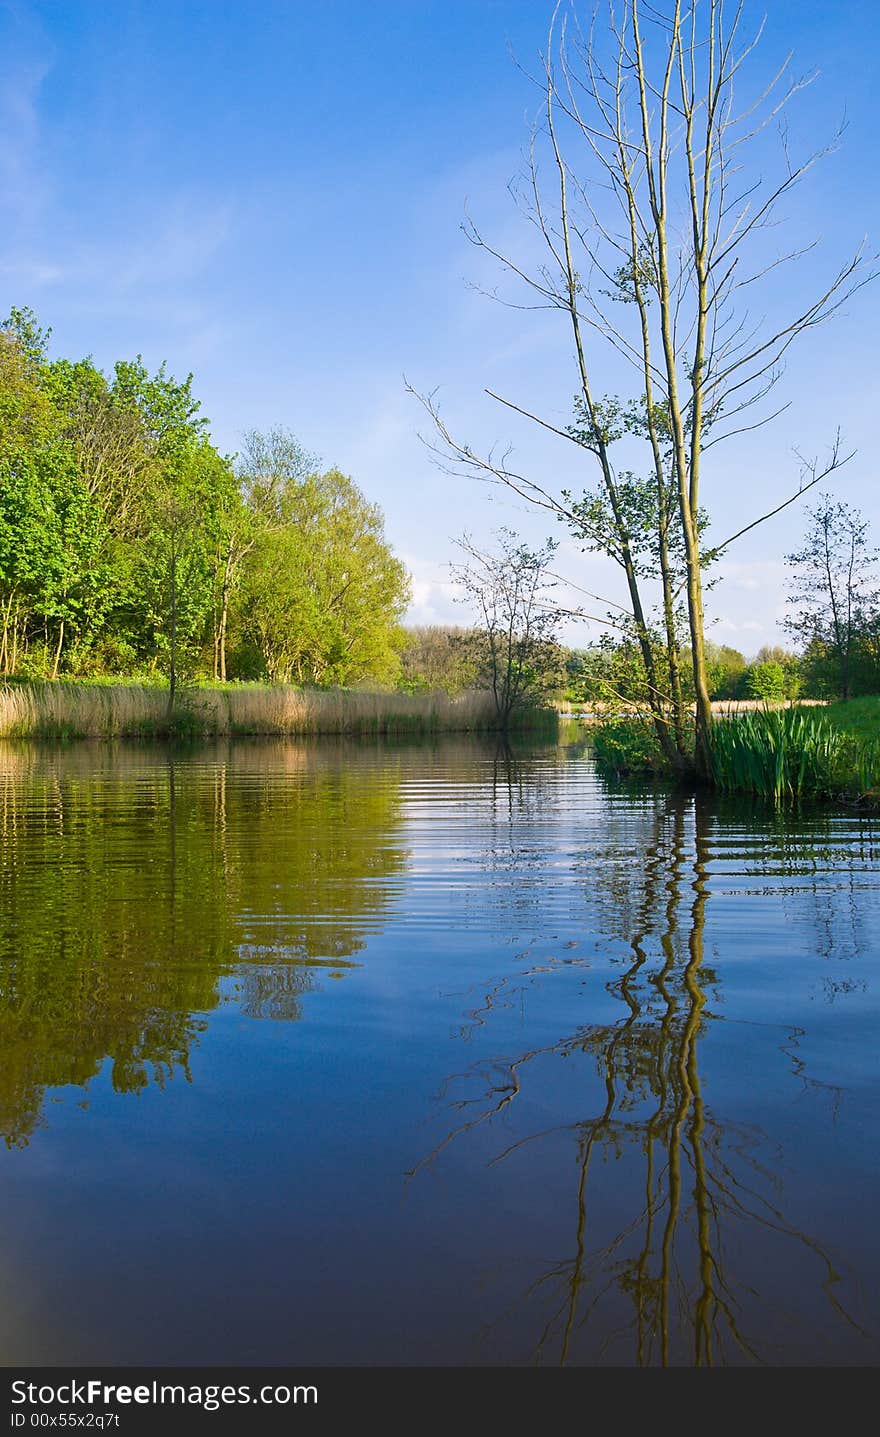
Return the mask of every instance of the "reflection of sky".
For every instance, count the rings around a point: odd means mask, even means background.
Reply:
[[[234,802],[235,763],[226,783],[226,839],[264,847],[274,882],[260,891],[274,905],[264,942],[235,926],[232,960],[214,990],[221,1001],[196,1018],[199,1037],[181,1068],[135,1093],[115,1090],[105,1062],[86,1088],[47,1086],[42,1125],[0,1164],[6,1244],[15,1252],[14,1305],[0,1312],[0,1341],[10,1362],[528,1362],[544,1325],[549,1287],[540,1280],[558,1269],[564,1277],[577,1253],[579,1165],[589,1133],[597,1131],[583,1250],[611,1281],[597,1341],[630,1311],[627,1287],[614,1264],[626,1260],[630,1276],[644,1206],[644,1139],[654,1114],[658,1192],[666,1190],[671,1119],[687,1076],[688,1107],[681,1121],[682,1213],[676,1235],[677,1291],[692,1297],[697,1086],[701,1101],[706,1169],[716,1178],[723,1274],[742,1305],[744,1329],[762,1351],[789,1361],[864,1360],[872,1347],[829,1303],[829,1291],[862,1321],[876,1298],[877,877],[870,865],[870,827],[858,818],[804,821],[791,832],[737,805],[696,808],[692,797],[634,796],[596,781],[588,757],[547,751],[508,766],[481,743],[448,741],[426,749],[351,746],[344,757],[365,811],[387,815],[361,838],[370,853],[388,837],[401,861],[390,867],[384,903],[353,901],[364,869],[351,870],[345,888],[323,871],[319,902],[306,916],[292,912],[299,876],[279,866],[281,820],[267,827]],[[811,941],[818,906],[834,907],[843,894],[861,925],[847,930],[841,953]],[[357,952],[346,964],[322,957],[322,935],[339,895],[343,927],[359,935]],[[407,797],[378,810],[365,805],[369,791],[386,786]],[[572,1340],[572,1361],[595,1354],[593,1329]],[[828,1003],[825,980],[858,979],[855,987]],[[273,752],[283,782],[283,745],[267,749],[263,780],[269,784]],[[515,1100],[484,1118],[510,1089],[511,1065],[519,1065]],[[185,970],[193,951],[184,944],[165,960]],[[319,962],[299,962],[298,931]],[[208,762],[193,768],[203,784],[213,783]],[[260,931],[254,902],[246,921]]]
[[[221,446],[234,451],[242,429],[285,421],[324,459],[347,468],[387,512],[390,536],[415,573],[415,617],[425,620],[455,616],[445,571],[450,535],[466,525],[478,537],[503,521],[539,534],[543,524],[480,487],[436,476],[416,435],[421,415],[402,390],[402,372],[423,390],[439,385],[444,411],[472,448],[513,439],[520,463],[578,485],[581,457],[529,431],[482,396],[486,384],[562,423],[575,382],[554,316],[503,309],[463,286],[462,278],[496,284],[458,230],[466,206],[503,249],[531,243],[507,201],[535,94],[507,55],[506,42],[526,65],[541,47],[550,7],[531,0],[388,0],[373,6],[342,0],[320,6],[246,3],[69,5],[56,0],[25,0],[0,16],[0,187],[3,199],[0,282],[5,304],[30,303],[54,329],[57,353],[92,354],[102,366],[141,351],[150,365],[167,359],[174,373],[192,371]],[[859,0],[840,0],[831,8],[774,0],[756,64],[763,76],[793,47],[797,75],[820,64],[822,76],[792,110],[790,139],[795,155],[832,133],[845,111],[849,126],[841,152],[819,166],[786,206],[793,246],[823,236],[798,276],[782,268],[751,312],[781,315],[836,268],[837,260],[877,227],[877,187],[865,182],[880,120],[874,70],[880,10]],[[879,518],[872,466],[878,443],[872,353],[880,293],[875,287],[789,359],[789,375],[778,393],[793,406],[771,429],[708,455],[704,491],[721,539],[798,474],[793,449],[819,455],[838,426],[859,454],[834,487]],[[725,615],[714,636],[748,651],[773,640],[785,576],[780,556],[801,530],[797,510],[791,510],[732,553],[709,609]],[[600,593],[619,593],[605,563],[568,552],[563,571]],[[612,392],[625,382],[610,358],[600,388]],[[746,7],[756,25],[765,8],[756,2]]]

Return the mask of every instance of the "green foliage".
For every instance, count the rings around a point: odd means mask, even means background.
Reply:
[[[755,664],[775,663],[780,666],[783,672],[783,690],[782,697],[787,700],[794,700],[801,694],[804,678],[801,659],[795,654],[781,646],[775,646],[763,646],[756,655]]]
[[[706,665],[710,699],[733,699],[740,696],[747,665],[745,657],[735,648],[725,645],[718,645],[707,640],[705,647]],[[692,665],[690,661],[690,653],[688,649],[682,656],[682,667],[687,677],[685,685],[686,690],[691,696],[693,687],[692,678]]]
[[[774,660],[753,663],[746,670],[744,676],[744,694],[746,698],[761,700],[771,702],[784,700],[786,692],[786,676],[782,665]]]
[[[340,472],[318,473],[312,457],[283,429],[247,434],[237,465],[213,446],[190,376],[178,381],[163,364],[152,374],[141,357],[117,363],[108,377],[89,359],[47,359],[48,337],[29,310],[14,309],[0,327],[0,675],[35,677],[117,675],[193,679],[204,676],[278,678],[325,684],[394,679],[398,669],[399,621],[408,596],[408,577],[385,540],[381,512]]]
[[[859,739],[833,724],[825,714],[806,707],[783,710],[757,710],[716,723],[713,736],[713,767],[715,784],[723,790],[746,792],[777,801],[790,798],[819,797],[866,793],[880,781],[880,741]]]
[[[246,562],[243,578],[241,630],[262,656],[267,676],[272,682],[306,681],[324,685],[349,685],[369,676],[390,681],[397,673],[398,624],[410,594],[407,572],[386,543],[381,510],[369,503],[351,479],[336,470],[310,475],[303,481],[286,480],[276,494],[276,518],[262,529]]]
[[[595,755],[600,768],[606,772],[626,776],[633,775],[656,776],[668,774],[666,762],[657,742],[654,726],[646,720],[634,717],[625,719],[617,719],[600,723],[593,732]]]
[[[880,614],[870,614],[865,620],[857,633],[853,635],[848,654],[848,691],[850,697],[869,695],[880,691]],[[808,697],[837,699],[841,696],[840,655],[837,646],[816,635],[809,642],[800,661],[804,692]]]

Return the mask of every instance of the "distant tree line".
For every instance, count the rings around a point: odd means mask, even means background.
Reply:
[[[0,327],[0,676],[38,677],[169,674],[172,688],[179,677],[258,679],[344,685],[367,679],[392,681],[398,672],[399,622],[409,597],[409,576],[386,542],[382,512],[338,469],[323,471],[285,429],[245,435],[239,455],[226,456],[215,446],[188,377],[178,381],[162,366],[152,374],[141,359],[119,361],[107,375],[90,359],[49,359],[47,333],[28,309],[14,309]]]
[[[585,648],[565,648],[556,636],[564,611],[551,597],[553,545],[533,554],[503,529],[500,547],[494,556],[464,545],[470,562],[457,572],[460,583],[483,622],[476,628],[433,626],[406,630],[401,657],[401,686],[412,691],[436,687],[453,694],[474,687],[498,687],[499,675],[510,669],[512,646],[527,669],[525,684],[530,696],[571,703],[635,706],[651,711],[642,644],[633,637],[607,634]],[[799,644],[797,653],[779,645],[762,647],[752,660],[731,646],[705,641],[707,686],[711,700],[791,701],[800,698],[847,698],[880,693],[880,590],[876,581],[877,555],[870,545],[868,525],[858,511],[828,495],[807,511],[808,525],[802,545],[785,558],[791,570],[788,612],[783,625]],[[694,703],[689,649],[682,647],[676,652],[683,702]],[[661,651],[666,635],[656,634],[653,640]]]

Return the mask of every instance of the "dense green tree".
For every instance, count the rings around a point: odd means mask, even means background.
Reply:
[[[392,680],[398,668],[398,625],[410,593],[406,570],[387,545],[381,511],[368,502],[351,479],[335,469],[302,480],[286,479],[277,489],[273,522],[263,527],[247,560],[242,584],[241,629],[260,657],[266,676],[273,681],[349,685],[370,677]]]
[[[745,672],[743,690],[746,698],[771,702],[780,701],[785,698],[786,676],[782,665],[771,659],[750,665]]]
[[[774,662],[782,668],[784,676],[784,697],[789,700],[797,698],[803,687],[802,665],[799,656],[780,645],[765,645],[759,649],[755,660],[758,664]]]
[[[408,594],[408,577],[385,540],[381,513],[336,469],[321,475],[313,457],[283,428],[246,434],[238,462],[218,452],[193,392],[193,375],[177,380],[164,364],[152,373],[140,356],[103,373],[91,359],[47,358],[48,336],[30,310],[14,309],[0,327],[0,673],[52,677],[62,674],[155,673],[168,676],[171,703],[179,680],[200,675],[266,677],[324,684],[393,679],[397,670],[398,626]],[[227,664],[229,632],[235,636],[237,666]]]
[[[277,524],[284,524],[280,497],[291,486],[301,485],[317,466],[316,458],[306,452],[289,430],[279,426],[265,433],[255,430],[246,432],[236,467],[237,485],[226,493],[220,507],[214,583],[213,676],[221,680],[227,679],[227,644],[230,608],[237,596],[244,567],[260,536]]]
[[[713,700],[720,699],[732,699],[737,697],[747,665],[744,655],[731,646],[717,644],[706,641],[706,665],[710,696]]]

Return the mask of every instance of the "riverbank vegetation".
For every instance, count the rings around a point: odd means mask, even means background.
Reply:
[[[873,807],[880,805],[880,697],[814,707],[798,705],[779,707],[762,706],[714,720],[710,784],[721,791],[747,793],[777,802],[790,799],[813,798],[866,802]],[[600,722],[593,733],[597,762],[606,773],[671,781],[677,777],[654,739],[653,728],[644,716],[633,715]]]
[[[779,710],[762,709],[717,721],[713,734],[713,783],[722,791],[743,792],[778,801],[793,798],[863,798],[873,793],[880,784],[880,737],[861,737],[834,722],[823,710],[796,707]]]
[[[169,709],[167,685],[54,682],[21,683],[0,689],[0,738],[32,738],[55,739],[137,737],[195,737],[229,735],[393,735],[496,731],[502,725],[490,691],[465,692],[453,698],[441,692],[410,694],[394,691],[299,690],[291,686],[248,684],[195,686],[178,691],[173,708]],[[556,716],[554,712],[525,704],[508,717],[504,730],[548,734],[555,730]]]
[[[409,575],[386,541],[383,517],[350,477],[333,468],[324,470],[285,429],[247,433],[235,458],[217,450],[193,392],[193,375],[177,381],[163,366],[152,374],[140,358],[118,361],[107,375],[89,358],[49,358],[49,335],[28,309],[14,309],[0,327],[0,675],[33,678],[116,676],[150,681],[161,675],[171,684],[203,677],[328,686],[394,681],[399,624],[409,596]]]

